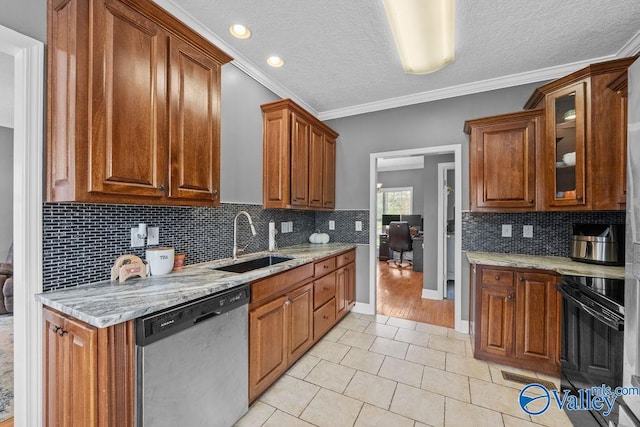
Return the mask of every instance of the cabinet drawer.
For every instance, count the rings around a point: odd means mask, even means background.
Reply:
[[[355,251],[353,250],[346,253],[337,256],[336,259],[336,267],[341,267],[354,261],[355,261]]]
[[[323,306],[314,312],[314,340],[316,340],[320,337],[333,326],[335,322],[335,318],[336,304],[335,298],[333,298]]]
[[[314,281],[314,309],[318,308],[335,296],[336,276],[335,278],[335,272]]]
[[[513,271],[506,270],[492,269],[486,269],[486,268],[482,270],[481,283],[484,285],[494,285],[509,286],[513,285],[513,281],[514,275]]]
[[[308,278],[312,277],[314,265],[310,263],[252,283],[251,286],[251,303],[270,297]]]
[[[317,277],[327,274],[331,271],[335,270],[336,266],[336,258],[332,257],[315,263],[314,266],[314,276]]]

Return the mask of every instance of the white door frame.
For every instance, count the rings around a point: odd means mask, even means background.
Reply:
[[[14,56],[14,205],[13,211],[14,245],[14,421],[15,427],[38,426],[42,424],[42,307],[34,298],[34,294],[42,292],[42,233],[44,104],[44,44],[0,25],[0,52]]]
[[[448,197],[445,188],[447,173],[450,170],[455,170],[455,163],[450,162],[448,163],[438,163],[438,237],[437,241],[438,249],[437,289],[435,299],[441,300],[445,297],[447,278],[447,231],[447,225]]]
[[[455,206],[462,206],[462,159],[462,149],[460,144],[453,144],[440,146],[384,152],[370,153],[370,204],[369,235],[370,283],[369,304],[358,304],[358,311],[371,314],[376,313],[376,284],[377,278],[376,269],[377,265],[376,248],[376,226],[377,162],[378,158],[401,157],[420,155],[454,154],[455,176],[455,188],[459,190],[455,192]],[[460,332],[468,333],[468,321],[462,321],[462,291],[461,258],[462,252],[461,233],[456,233],[455,240],[455,298],[454,305],[455,329]],[[461,229],[461,209],[455,209],[455,225],[457,231]]]

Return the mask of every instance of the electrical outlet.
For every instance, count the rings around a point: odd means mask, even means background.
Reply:
[[[523,237],[526,238],[533,238],[533,225],[524,225],[523,228]]]
[[[159,243],[159,227],[148,227],[147,232],[147,245],[158,245]]]
[[[362,231],[362,221],[355,221],[355,231]]]
[[[289,222],[289,226],[288,228],[289,232],[293,232],[294,231],[294,227],[293,224],[295,224],[291,221]]]
[[[335,221],[333,220],[329,220],[329,230],[335,230]]]
[[[133,227],[135,228],[131,228],[131,247],[144,247],[145,245],[145,239],[143,238],[139,238],[138,235],[138,227]]]
[[[502,237],[512,237],[512,225],[510,224],[503,224],[502,227]]]
[[[286,222],[281,222],[281,233],[287,233],[288,223]]]

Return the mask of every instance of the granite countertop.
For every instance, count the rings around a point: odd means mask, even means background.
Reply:
[[[164,309],[228,289],[354,248],[353,244],[330,243],[328,244],[305,244],[284,248],[274,252],[260,252],[239,257],[237,263],[269,255],[285,256],[295,257],[289,261],[244,273],[234,273],[212,270],[217,267],[234,264],[231,258],[191,265],[179,271],[162,276],[129,279],[124,283],[106,281],[38,294],[35,299],[45,305],[97,327],[103,328],[130,320]]]
[[[605,266],[583,263],[574,261],[567,257],[545,256],[500,253],[478,252],[466,252],[467,258],[471,264],[478,264],[494,266],[526,268],[554,271],[563,275],[570,275],[619,279],[624,279],[624,267],[610,266]]]

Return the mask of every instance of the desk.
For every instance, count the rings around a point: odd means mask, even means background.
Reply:
[[[413,257],[412,263],[413,265],[413,270],[417,272],[423,272],[424,239],[422,235],[412,237]],[[386,261],[393,258],[393,251],[389,247],[389,240],[387,234],[379,234],[379,260]]]

